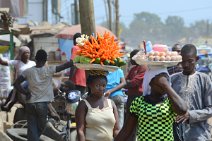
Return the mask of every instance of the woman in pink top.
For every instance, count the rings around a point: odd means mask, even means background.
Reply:
[[[89,75],[87,80],[88,90],[88,97],[80,102],[77,108],[76,113],[77,132],[78,136],[78,141],[112,141],[114,137],[118,134],[119,130],[118,123],[118,114],[117,109],[113,101],[104,96],[105,88],[107,83],[107,79],[106,76],[102,75]]]

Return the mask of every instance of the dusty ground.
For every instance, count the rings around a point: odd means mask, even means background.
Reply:
[[[11,141],[11,139],[5,134],[5,130],[11,127],[12,124],[15,111],[19,106],[20,108],[20,105],[17,105],[13,107],[11,111],[12,112],[9,112],[7,113],[0,110],[0,140],[3,141]],[[208,122],[211,126],[211,136],[212,134],[212,116],[208,121]]]
[[[13,124],[13,119],[15,112],[18,107],[22,107],[21,106],[20,104],[15,104],[12,108],[10,112],[6,112],[2,111],[1,110],[0,108],[0,140],[3,141],[12,141],[5,133],[6,129],[10,128]]]

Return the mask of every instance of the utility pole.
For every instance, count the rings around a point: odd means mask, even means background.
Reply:
[[[96,33],[95,23],[94,12],[93,0],[79,0],[79,4],[80,18],[81,28],[81,32],[82,34],[91,35],[94,33]]]
[[[48,21],[48,0],[43,0],[43,21]]]
[[[105,8],[106,19],[107,27],[109,27],[108,18],[108,13],[107,4],[107,0],[104,0],[104,4]]]
[[[107,0],[108,6],[108,26],[109,24],[108,28],[112,31],[112,18],[111,5],[111,0]]]
[[[78,0],[75,0],[74,2],[74,6],[75,20],[75,24],[79,24],[79,13]]]
[[[118,39],[119,39],[119,0],[115,0],[115,33]]]

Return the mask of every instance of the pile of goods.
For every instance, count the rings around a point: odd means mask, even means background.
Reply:
[[[171,66],[171,63],[175,63],[183,61],[182,60],[182,56],[177,53],[178,52],[172,51],[164,50],[166,51],[160,52],[156,51],[152,51],[146,54],[145,55],[144,51],[139,51],[132,59],[136,61],[136,63],[140,65],[144,64],[157,65],[164,63],[165,64],[169,63]]]
[[[9,50],[9,46],[4,45],[0,45],[0,53],[4,53]]]
[[[120,67],[126,64],[127,63],[120,58],[124,55],[121,53],[120,52],[120,46],[119,46],[117,41],[115,41],[113,36],[112,36],[108,33],[106,33],[102,36],[98,34],[97,33],[97,37],[92,36],[82,35],[81,38],[77,38],[76,40],[77,44],[80,48],[80,49],[77,54],[79,54],[74,58],[74,62],[76,63],[87,64],[98,64],[103,66],[106,65],[116,66]]]
[[[160,52],[154,51],[156,52],[151,52],[147,54],[147,59],[150,61],[180,61],[182,60],[182,56],[177,53],[178,52],[172,51]]]

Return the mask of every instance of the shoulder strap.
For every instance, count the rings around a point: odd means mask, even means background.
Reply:
[[[83,99],[83,100],[88,108],[89,110],[91,107],[91,106],[87,100],[85,99]]]
[[[112,108],[112,103],[111,99],[107,99],[108,105],[108,106]]]

